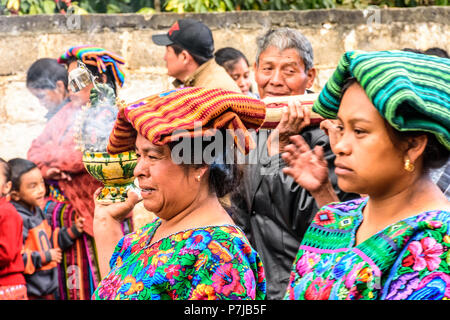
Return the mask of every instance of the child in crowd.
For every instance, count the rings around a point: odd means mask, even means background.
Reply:
[[[11,192],[12,203],[22,217],[23,221],[23,235],[24,251],[22,255],[25,268],[24,270],[28,296],[29,299],[40,299],[51,300],[56,299],[58,285],[57,264],[61,262],[62,256],[62,251],[73,245],[75,239],[82,235],[83,229],[84,218],[79,217],[75,217],[75,224],[70,228],[56,228],[52,230],[47,221],[41,209],[45,202],[45,184],[41,173],[38,167],[32,162],[27,159],[16,158],[9,161],[11,172],[12,191]]]
[[[223,67],[238,85],[242,93],[250,96],[255,98],[259,98],[258,94],[252,92],[252,83],[250,70],[248,61],[244,54],[240,51],[234,48],[230,47],[226,47],[218,50],[215,54],[215,59],[216,63]]]
[[[27,300],[26,282],[23,275],[24,267],[23,261],[21,255],[23,238],[22,237],[22,219],[12,204],[8,202],[7,197],[11,189],[11,172],[8,163],[0,157],[0,300]]]

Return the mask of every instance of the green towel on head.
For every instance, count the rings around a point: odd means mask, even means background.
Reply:
[[[395,128],[400,131],[426,131],[434,134],[440,143],[450,150],[450,59],[401,51],[384,51],[374,52],[352,51],[344,54],[341,58],[335,71],[324,87],[314,105],[312,110],[327,118],[336,118],[341,99],[342,87],[348,77],[355,77],[381,115]]]

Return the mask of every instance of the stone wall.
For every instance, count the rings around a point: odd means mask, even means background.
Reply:
[[[320,90],[330,75],[344,51],[356,49],[369,50],[400,49],[406,47],[424,49],[435,46],[443,48],[450,52],[450,7],[429,7],[408,9],[376,9],[365,13],[359,10],[325,10],[270,12],[247,12],[192,14],[181,15],[164,13],[152,15],[100,15],[72,16],[52,15],[0,17],[0,157],[8,159],[15,157],[25,157],[32,140],[41,132],[45,123],[44,115],[46,111],[25,88],[25,75],[28,68],[36,59],[46,57],[57,57],[71,46],[89,43],[106,48],[124,57],[126,61],[126,82],[119,95],[128,102],[168,88],[171,81],[167,76],[163,59],[165,48],[152,45],[151,38],[153,34],[165,32],[178,18],[191,17],[205,22],[213,31],[216,49],[226,46],[232,46],[242,50],[253,64],[256,50],[255,39],[270,27],[287,26],[301,30],[311,41],[315,54],[315,63],[318,73],[313,90]]]

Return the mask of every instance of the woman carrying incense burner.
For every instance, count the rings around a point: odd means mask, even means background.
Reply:
[[[124,237],[120,237],[120,221],[139,200],[131,191],[127,202],[108,205],[96,204],[94,228],[96,236],[105,239],[98,248],[112,253],[109,271],[93,295],[94,299],[171,299],[175,300],[200,299],[265,299],[265,279],[261,261],[257,253],[250,245],[242,230],[238,228],[218,200],[239,184],[240,173],[236,164],[226,160],[235,151],[225,143],[226,130],[244,134],[236,134],[236,145],[246,153],[253,142],[246,129],[256,129],[262,124],[265,114],[265,104],[245,95],[220,89],[184,88],[148,97],[129,105],[120,111],[108,148],[109,153],[117,153],[135,148],[139,160],[134,172],[138,180],[145,208],[157,215],[156,219],[137,231]],[[188,151],[194,151],[197,144],[201,145],[201,154]],[[200,161],[194,161],[200,155]],[[202,129],[196,130],[200,124]]]

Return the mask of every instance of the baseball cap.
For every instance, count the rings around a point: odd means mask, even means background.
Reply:
[[[192,19],[180,19],[174,23],[166,34],[153,35],[152,38],[153,42],[157,45],[164,46],[175,44],[179,45],[191,53],[210,59],[213,57],[214,47],[214,43],[212,33],[210,29],[206,25],[199,21]]]

